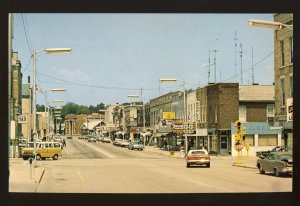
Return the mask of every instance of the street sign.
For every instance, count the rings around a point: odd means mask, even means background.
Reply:
[[[27,123],[27,119],[26,115],[19,115],[18,118],[18,123],[22,124],[26,124]]]

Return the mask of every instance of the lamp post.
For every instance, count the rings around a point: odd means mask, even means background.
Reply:
[[[185,90],[185,80],[181,80],[181,84],[183,91],[184,98],[183,102],[184,100],[183,104],[184,104],[183,108],[184,112],[183,113],[185,123],[186,121],[186,105]],[[177,82],[177,79],[171,78],[172,79],[168,78],[161,78],[160,81],[160,83],[172,83]]]
[[[56,89],[52,89],[46,90],[44,91],[45,97],[44,108],[45,106],[45,113],[44,111],[45,115],[44,122],[45,130],[47,127],[46,118],[46,114],[48,110],[49,115],[48,116],[48,123],[49,127],[48,128],[50,128],[49,121],[50,123],[50,117],[49,108],[47,106],[47,94],[49,91],[56,92],[63,92],[67,90],[64,88],[54,88]],[[48,135],[50,135],[50,130],[48,130]],[[46,136],[47,131],[44,135]],[[46,140],[48,140],[47,138]]]
[[[35,167],[37,166],[36,155],[36,142],[37,134],[36,115],[36,55],[41,52],[43,51],[47,54],[59,54],[70,53],[72,49],[70,48],[46,48],[48,49],[38,50],[40,51],[34,50],[33,53],[33,126],[34,144],[34,157]]]
[[[249,21],[248,19],[248,22],[249,26],[256,27],[265,28],[269,28],[277,30],[280,30],[285,27],[290,29],[293,30],[293,25],[283,24],[285,23],[271,21],[263,20],[250,19]]]

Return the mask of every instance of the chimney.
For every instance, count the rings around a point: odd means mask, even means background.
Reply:
[[[28,82],[30,85],[30,76],[28,76]]]

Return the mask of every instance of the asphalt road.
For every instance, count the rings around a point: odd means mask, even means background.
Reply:
[[[211,160],[211,168],[202,167],[186,168],[185,160],[170,157],[145,151],[134,151],[119,147],[114,146],[110,143],[92,143],[85,140],[72,139],[67,141],[67,146],[63,152],[63,157],[57,161],[50,160],[40,161],[46,168],[43,178],[36,192],[48,193],[124,193],[216,193],[239,192],[288,192],[292,191],[292,177],[286,177],[279,178],[272,175],[260,175],[257,170],[232,166],[232,159],[228,158],[220,158],[216,157]]]

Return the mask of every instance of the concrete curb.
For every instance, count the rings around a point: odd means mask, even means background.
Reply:
[[[248,165],[241,164],[237,164],[235,162],[232,166],[240,167],[254,169],[258,169],[256,167]]]

